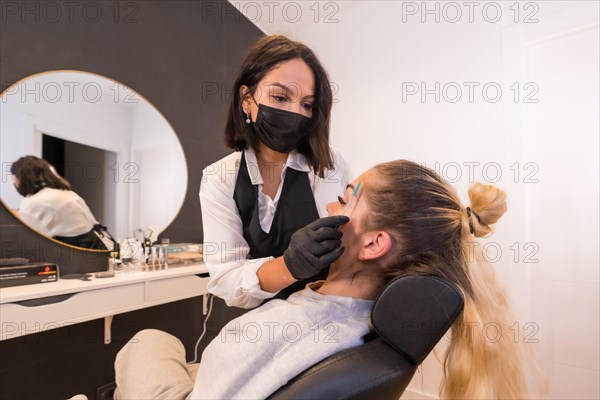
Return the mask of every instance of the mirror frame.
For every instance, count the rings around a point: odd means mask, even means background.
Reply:
[[[0,102],[4,95],[16,86],[30,79],[43,75],[49,75],[55,73],[78,73],[90,76],[90,80],[97,78],[108,81],[111,81],[123,88],[132,92],[142,101],[144,101],[160,116],[170,129],[176,140],[179,146],[185,167],[186,176],[184,180],[186,186],[184,190],[178,206],[167,224],[160,230],[159,235],[163,232],[173,223],[184,206],[189,184],[189,176],[187,167],[188,163],[184,148],[179,136],[171,123],[161,111],[149,100],[138,91],[129,85],[94,72],[72,69],[63,69],[59,70],[49,70],[35,73],[20,79],[4,89],[0,94]],[[5,208],[18,220],[26,227],[37,234],[57,244],[71,248],[86,251],[95,252],[108,253],[112,250],[100,250],[81,247],[62,242],[55,239],[40,232],[22,220],[16,212],[8,206],[1,196],[0,201]],[[130,209],[122,210],[115,210],[115,221],[124,220],[131,222]],[[41,142],[41,134],[42,130],[33,127],[34,135],[32,139],[33,143]],[[105,151],[112,151],[118,154],[125,151],[122,149],[101,149]],[[35,120],[38,118],[32,117],[27,120],[35,127]],[[129,205],[131,208],[131,199],[129,199]],[[86,142],[81,144],[90,146]],[[118,241],[118,236],[114,238]],[[4,171],[1,172],[5,175]],[[38,138],[38,132],[40,137]]]

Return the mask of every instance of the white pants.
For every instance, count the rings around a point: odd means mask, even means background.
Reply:
[[[169,334],[158,330],[148,329],[139,332],[118,352],[115,363],[115,369],[117,389],[114,394],[114,400],[160,399],[179,400],[188,399],[192,393],[199,364],[186,364],[185,349],[180,340]]]

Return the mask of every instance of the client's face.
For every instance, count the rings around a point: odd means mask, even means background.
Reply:
[[[341,194],[336,201],[327,204],[327,210],[330,215],[340,215],[344,214],[350,218],[349,222],[338,229],[343,233],[342,240],[345,251],[337,262],[343,264],[355,261],[358,255],[358,240],[363,232],[364,226],[363,221],[368,217],[369,209],[365,195],[377,178],[371,169],[358,177],[350,184],[346,188],[345,192]],[[360,182],[360,186],[353,199],[352,194]]]

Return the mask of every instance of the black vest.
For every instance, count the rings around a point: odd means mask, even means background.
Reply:
[[[108,250],[104,243],[95,233],[95,229],[93,229],[88,232],[81,235],[76,236],[72,237],[58,236],[54,236],[53,238],[59,241],[75,246],[91,249],[104,250]]]
[[[249,175],[244,153],[243,151],[233,197],[242,221],[243,229],[243,235],[250,248],[247,258],[252,259],[271,256],[276,257],[282,256],[289,244],[292,234],[299,229],[319,218],[318,213],[307,172],[298,171],[288,167],[286,171],[283,186],[269,233],[265,233],[260,225],[258,210],[258,185],[253,185]],[[275,298],[287,298],[290,294],[304,288],[307,283],[326,278],[327,273],[326,269],[319,274],[306,280],[299,281],[281,290]]]

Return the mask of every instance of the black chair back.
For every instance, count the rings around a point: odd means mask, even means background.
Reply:
[[[293,399],[399,399],[412,378],[418,366],[432,350],[462,311],[463,307],[463,298],[459,291],[449,283],[439,278],[430,276],[413,276],[405,275],[392,280],[381,293],[376,301],[372,312],[371,319],[375,333],[369,336],[364,344],[344,351],[327,358],[303,372],[269,397],[270,400]]]

